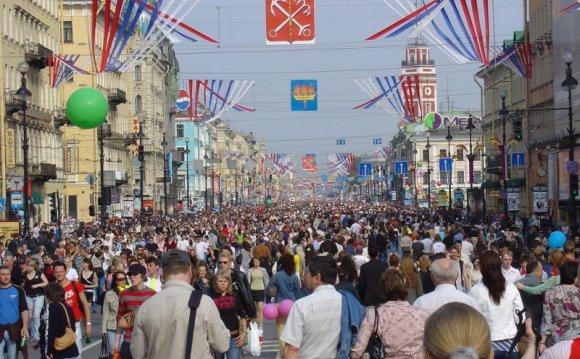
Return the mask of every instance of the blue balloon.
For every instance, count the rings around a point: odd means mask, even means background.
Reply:
[[[566,241],[566,237],[564,233],[560,231],[555,231],[550,234],[550,235],[548,239],[548,246],[550,249],[555,248],[562,248],[564,244]]]

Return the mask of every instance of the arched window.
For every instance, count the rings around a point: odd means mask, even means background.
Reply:
[[[422,55],[422,63],[423,65],[427,65],[427,55],[428,54],[424,53]]]
[[[142,112],[142,97],[139,95],[138,94],[135,98],[135,112],[138,113]]]
[[[141,67],[142,66],[138,65],[136,66],[135,67],[135,81],[142,81],[141,71]]]

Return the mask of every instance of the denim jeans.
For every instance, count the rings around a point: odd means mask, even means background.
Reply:
[[[107,338],[110,350],[112,351],[114,344],[115,344],[116,332],[115,330],[107,330]]]
[[[508,352],[506,351],[500,351],[494,350],[494,358],[497,359],[505,359],[506,356]],[[509,358],[510,359],[518,359],[519,357],[517,347],[514,350],[514,351]]]
[[[241,357],[241,350],[243,349],[236,346],[236,339],[238,338],[231,338],[230,341],[230,345],[228,351],[225,353],[215,353],[215,359],[240,359]]]
[[[44,305],[44,297],[45,296],[41,295],[36,297],[26,297],[26,299],[30,315],[30,324],[29,322],[30,338],[33,340],[39,340],[40,315],[42,309]]]
[[[17,342],[15,341],[11,341],[9,337],[9,332],[5,331],[2,336],[1,338],[0,345],[0,357],[3,358],[4,356],[4,351],[6,345],[7,347],[7,359],[16,359],[17,357]]]

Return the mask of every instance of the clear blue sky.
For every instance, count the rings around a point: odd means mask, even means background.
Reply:
[[[367,100],[366,96],[351,79],[400,73],[400,66],[407,38],[404,34],[394,39],[381,39],[369,42],[363,40],[398,19],[381,0],[315,0],[316,26],[316,45],[269,46],[265,44],[265,2],[254,0],[201,1],[186,19],[187,23],[220,41],[219,47],[205,43],[180,43],[175,46],[181,69],[181,85],[185,79],[247,79],[256,81],[254,88],[249,91],[242,104],[257,108],[255,113],[230,112],[221,117],[234,128],[253,133],[260,139],[264,138],[269,152],[297,153],[296,164],[304,153],[316,153],[319,162],[326,163],[326,154],[335,152],[372,153],[376,146],[372,146],[372,138],[381,136],[385,144],[397,132],[396,120],[388,117],[384,110],[352,110],[352,107]],[[479,112],[480,94],[472,76],[479,69],[479,64],[457,65],[435,47],[431,54],[437,65],[439,102],[446,111],[449,99],[454,110]],[[499,45],[505,38],[511,38],[513,31],[523,29],[523,0],[495,0],[495,39]],[[318,79],[319,103],[317,112],[290,112],[290,83],[291,79]],[[336,138],[347,138],[347,146],[336,146]]]

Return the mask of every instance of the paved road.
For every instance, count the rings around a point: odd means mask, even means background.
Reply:
[[[244,354],[243,358],[273,358],[271,359],[280,358],[277,339],[275,321],[264,321],[264,327],[263,342],[261,355],[255,357],[248,354]],[[100,332],[101,326],[101,317],[100,313],[92,314],[91,321],[93,324],[93,331],[90,344],[85,344],[83,341],[83,346],[82,359],[98,359],[100,353],[101,341],[101,336]],[[29,349],[29,359],[39,359],[40,357],[39,352]],[[18,358],[22,358],[21,354]]]

